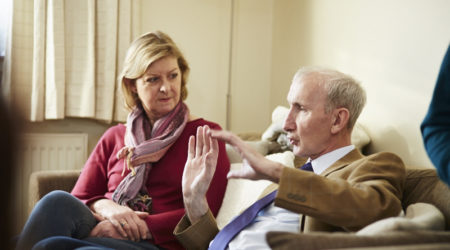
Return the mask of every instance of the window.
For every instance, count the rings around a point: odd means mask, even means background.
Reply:
[[[3,0],[1,1],[0,2],[0,57],[4,57],[5,53],[5,49],[7,34],[9,27],[11,15],[11,1],[13,0]]]
[[[7,36],[9,28],[12,8],[11,10],[12,5],[11,4],[12,0],[4,0],[0,1],[0,85],[1,87],[3,68],[3,64],[5,53]]]

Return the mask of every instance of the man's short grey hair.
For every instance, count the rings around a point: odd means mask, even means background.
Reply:
[[[336,108],[346,108],[349,112],[349,120],[347,126],[349,129],[353,128],[366,102],[366,94],[360,83],[350,76],[335,70],[321,67],[303,67],[298,70],[294,76],[293,81],[300,82],[303,77],[312,75],[318,79],[317,83],[323,85],[328,94],[327,95],[327,103],[325,107],[325,112],[329,112]]]

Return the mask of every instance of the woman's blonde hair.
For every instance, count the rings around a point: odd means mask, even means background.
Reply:
[[[172,56],[176,58],[181,72],[181,82],[180,99],[184,101],[187,96],[187,90],[186,85],[190,67],[178,47],[168,35],[160,31],[156,31],[142,35],[131,43],[124,60],[123,69],[118,80],[121,85],[122,93],[124,97],[126,107],[130,110],[134,109],[140,101],[137,93],[133,92],[133,85],[138,78],[142,77],[150,65],[154,62],[166,56]]]

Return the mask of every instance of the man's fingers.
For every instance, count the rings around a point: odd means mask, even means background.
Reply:
[[[248,163],[256,164],[258,164],[254,161],[259,159],[257,158],[263,157],[262,155],[253,148],[246,143],[240,138],[236,135],[231,132],[222,130],[211,130],[211,136],[216,139],[221,140],[232,146],[235,151],[239,153],[239,154],[244,160],[246,159],[250,162]]]
[[[210,132],[211,137],[221,140],[229,144],[232,144],[228,141],[230,141],[229,137],[227,135],[226,131],[222,130],[219,130],[211,129]]]
[[[191,135],[193,136],[190,136],[188,146],[188,160],[192,159],[193,157],[194,159],[195,153],[195,136]]]
[[[228,171],[227,178],[230,179],[234,179],[243,178],[243,176],[241,172],[242,171],[230,171],[229,173]]]
[[[196,142],[196,148],[195,157],[199,157],[202,153],[203,145],[203,128],[204,127],[201,126],[197,127]]]
[[[242,147],[243,142],[245,144],[239,137],[228,131],[224,130],[215,130],[213,128],[210,132],[211,137],[222,141],[235,147]]]
[[[210,137],[209,140],[210,138],[210,142],[212,151],[217,153],[217,155],[219,151],[218,140]]]
[[[205,153],[209,152],[210,148],[210,134],[209,130],[210,130],[208,126],[206,124],[203,128],[203,153]]]

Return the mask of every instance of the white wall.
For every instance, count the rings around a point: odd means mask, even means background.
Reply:
[[[264,131],[270,123],[271,113],[270,103],[272,56],[272,21],[273,0],[234,0],[233,17],[232,54],[231,65],[231,89],[230,93],[231,97],[229,129],[237,133],[242,132]]]
[[[352,75],[361,81],[368,94],[368,103],[360,119],[377,131],[373,136],[378,138],[387,136],[397,138],[397,144],[379,144],[377,147],[396,152],[406,159],[408,164],[417,165],[430,164],[423,149],[419,126],[426,112],[443,55],[450,41],[450,1],[442,0],[399,0],[395,1],[345,0],[338,1],[328,0],[307,0],[303,1],[275,0],[274,15],[275,24],[273,54],[275,59],[272,68],[272,88],[279,89],[272,97],[272,106],[285,102],[280,92],[287,92],[290,81],[285,74],[290,73],[290,78],[297,67],[308,65],[322,65],[332,67]],[[283,79],[283,83],[276,87],[276,79]]]
[[[219,123],[222,127],[237,132],[260,131],[266,128],[270,121],[270,89],[271,79],[272,0],[245,0],[225,1],[221,0],[163,1],[151,0],[153,1],[142,1],[141,24],[142,33],[159,29],[169,34],[183,51],[192,68],[188,85],[189,96],[187,102],[193,114],[207,118]],[[233,25],[233,32],[231,35],[231,25]]]
[[[225,128],[226,124],[226,95],[229,78],[229,55],[231,23],[231,1],[215,0],[197,0],[185,1],[167,0],[163,1],[155,0],[142,1],[140,29],[142,33],[158,30],[165,32],[177,43],[190,65],[191,70],[187,86],[189,95],[186,101],[192,113],[218,123]]]

